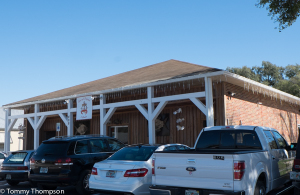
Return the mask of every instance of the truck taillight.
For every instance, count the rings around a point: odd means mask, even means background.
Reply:
[[[152,174],[154,177],[155,173],[155,159],[153,157],[152,162]]]
[[[141,169],[135,169],[127,170],[124,175],[124,177],[143,177],[147,174],[148,170],[149,169],[143,168]]]
[[[294,168],[296,169],[300,169],[300,159],[294,159]]]
[[[90,174],[94,175],[98,175],[97,170],[97,168],[93,167],[92,169],[92,173]]]
[[[245,161],[234,161],[234,180],[240,180],[242,179],[245,172]]]
[[[73,165],[71,158],[67,158],[63,159],[58,159],[55,161],[55,165]]]

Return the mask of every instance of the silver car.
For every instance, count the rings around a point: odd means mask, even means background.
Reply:
[[[187,150],[191,149],[188,146],[180,144],[169,144],[160,146],[156,145],[135,145],[126,147],[120,150],[107,159],[103,161],[94,164],[91,175],[89,181],[89,186],[90,190],[103,193],[111,193],[113,194],[118,193],[140,195],[144,195],[149,194],[149,187],[152,182],[152,154],[156,151],[168,151],[172,150],[176,151],[181,150]]]
[[[12,152],[12,154],[7,157],[3,162],[0,169],[0,178],[2,178],[6,179],[7,183],[12,186],[16,185],[20,182],[29,180],[28,179],[28,177],[30,169],[30,164],[29,160],[32,155],[34,152],[34,150],[28,150],[24,151],[20,151]]]

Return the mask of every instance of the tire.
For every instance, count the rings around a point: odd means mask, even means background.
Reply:
[[[6,180],[7,182],[10,186],[14,186],[18,185],[19,182],[17,181],[10,180]]]
[[[78,182],[76,186],[76,190],[79,194],[84,195],[88,194],[90,193],[89,188],[89,178],[91,174],[91,170],[84,170],[81,174]]]
[[[255,188],[254,195],[266,195],[266,188],[263,182],[261,181],[257,181],[256,187]]]

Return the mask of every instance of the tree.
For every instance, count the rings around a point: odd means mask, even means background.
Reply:
[[[237,74],[241,76],[243,76],[252,80],[259,82],[259,76],[251,69],[245,66],[241,67],[243,68],[233,68],[227,67],[227,69],[226,70],[233,73]]]
[[[259,7],[264,7],[266,6],[269,13],[268,15],[277,22],[279,22],[279,31],[280,31],[292,25],[300,15],[300,0],[259,0],[259,3],[256,5]]]
[[[257,75],[260,77],[259,82],[260,82],[267,85],[272,86],[279,82],[279,81],[283,79],[284,69],[284,68],[276,66],[276,65],[271,63],[267,61],[263,61],[261,67],[254,67],[252,68],[256,74]]]
[[[249,68],[245,66],[241,68],[232,68],[228,67],[226,70],[233,73],[240,75],[253,80],[267,85],[296,96],[300,97],[300,66],[299,64],[293,65],[288,65],[284,68],[271,63],[267,61],[263,61],[261,66],[260,67],[256,66]]]

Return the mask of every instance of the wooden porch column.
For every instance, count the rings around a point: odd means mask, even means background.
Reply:
[[[73,101],[72,99],[68,99],[68,125],[67,134],[68,136],[72,136],[73,134],[73,112],[71,112],[71,108],[73,108]]]
[[[211,78],[205,77],[205,96],[206,100],[207,116],[206,114],[207,127],[212,126],[214,126],[214,119],[213,102],[213,95],[212,80]]]
[[[152,87],[147,87],[148,104],[148,126],[149,140],[149,144],[155,144],[156,142],[155,135],[156,137],[155,128],[155,119],[154,119],[151,117],[154,110],[154,103],[152,102],[152,98],[154,98],[154,88]]]
[[[104,118],[106,114],[106,109],[104,107],[105,102],[106,104],[106,100],[105,95],[101,94],[100,95],[100,135],[106,135],[106,124],[104,122]]]
[[[9,152],[10,150],[10,133],[17,120],[16,118],[13,119],[9,119],[9,118],[11,115],[11,109],[9,108],[5,110],[6,114],[5,115],[5,133],[4,146],[4,150],[5,152]]]

